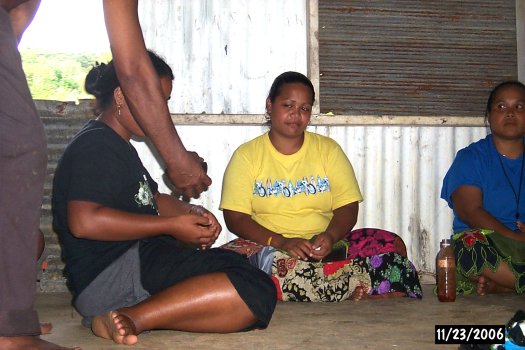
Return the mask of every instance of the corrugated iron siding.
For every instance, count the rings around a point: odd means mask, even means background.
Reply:
[[[91,101],[85,101],[78,105],[71,102],[64,103],[55,101],[36,101],[37,107],[45,128],[48,145],[48,163],[46,180],[44,186],[44,194],[42,206],[41,225],[41,229],[45,236],[46,246],[44,254],[46,257],[47,267],[45,271],[39,271],[39,289],[46,292],[66,291],[65,279],[62,273],[64,265],[61,259],[61,252],[56,233],[52,229],[52,209],[51,204],[52,184],[54,172],[59,159],[63,153],[65,147],[69,141],[84,124],[93,116],[91,112]]]
[[[451,236],[452,212],[444,200],[440,199],[441,182],[453,159],[457,150],[485,136],[488,131],[483,127],[461,127],[361,126],[357,127],[333,126],[316,126],[309,130],[332,137],[341,145],[352,163],[365,200],[360,206],[359,218],[356,227],[378,227],[398,233],[404,240],[408,248],[409,256],[421,271],[434,272],[435,256],[440,239]],[[248,126],[177,126],[187,148],[196,151],[206,159],[213,182],[212,186],[197,202],[211,209],[223,225],[223,233],[216,244],[221,244],[236,237],[227,231],[222,218],[222,213],[218,210],[223,172],[234,150],[241,144],[259,135],[268,129],[263,126]],[[142,158],[155,179],[162,182],[162,172],[144,144],[135,144]]]
[[[305,0],[223,0],[219,1],[197,0],[149,0],[139,2],[139,13],[147,46],[166,57],[174,72],[175,77],[172,96],[169,105],[172,113],[241,114],[264,114],[265,99],[273,79],[279,74],[288,70],[295,70],[307,74],[307,13]]]
[[[406,126],[316,126],[309,129],[333,138],[340,144],[353,164],[364,198],[356,227],[378,227],[398,233],[405,240],[409,255],[420,271],[434,272],[434,262],[439,240],[451,234],[452,212],[440,197],[441,181],[452,161],[457,150],[486,135],[486,127],[428,127]],[[41,289],[46,291],[65,290],[65,284],[62,275],[63,264],[60,260],[60,251],[56,237],[51,228],[51,209],[50,200],[52,177],[58,159],[68,141],[90,117],[88,102],[78,105],[47,101],[38,101],[38,106],[44,122],[48,137],[49,157],[48,177],[46,181],[43,208],[42,228],[46,236],[49,266],[41,283]],[[207,162],[213,183],[209,190],[194,202],[202,204],[211,210],[223,224],[223,232],[216,244],[222,244],[236,237],[227,231],[219,207],[223,173],[234,150],[241,144],[259,135],[268,129],[264,126],[239,125],[235,126],[224,125],[198,126],[179,125],[177,128],[186,147],[199,153]],[[160,190],[166,192],[170,191],[163,181],[163,171],[145,143],[135,142],[141,158],[155,180],[160,183]]]
[[[259,1],[223,1],[218,8],[210,1],[150,0],[139,2],[142,22],[148,46],[168,58],[176,77],[170,107],[173,113],[262,113],[268,88],[276,75],[286,70],[307,71],[305,0],[266,0],[263,7]],[[361,206],[357,227],[379,227],[399,233],[407,244],[410,257],[420,270],[432,272],[439,239],[450,235],[452,212],[439,197],[442,178],[452,161],[456,150],[485,135],[486,131],[483,127],[352,126],[315,126],[312,130],[332,137],[341,144],[354,166],[365,200]],[[50,199],[52,176],[57,161],[68,141],[91,115],[87,102],[81,102],[79,106],[52,101],[36,101],[48,134],[50,159],[44,199],[42,227],[46,235],[49,268],[41,278],[40,288],[45,291],[65,290],[59,246],[51,227]],[[222,222],[222,214],[218,210],[223,172],[232,153],[240,145],[265,131],[266,127],[249,125],[202,125],[198,126],[178,125],[178,130],[187,148],[196,151],[206,159],[214,183],[199,201],[212,210]],[[139,143],[137,147],[145,164],[157,181],[162,180],[162,171],[154,158],[144,145]],[[362,76],[357,88],[369,81],[377,86],[387,75],[368,70],[368,79]],[[380,95],[366,100],[362,98],[350,101],[373,110]],[[499,47],[491,53],[504,66],[510,65]],[[233,238],[223,224],[224,230],[217,244],[221,244]],[[499,1],[494,16],[509,10]],[[463,103],[471,103],[464,91],[456,96]],[[463,76],[450,81],[459,84],[467,81]],[[328,102],[329,96],[320,95],[320,103]],[[435,3],[428,1],[415,1],[415,8],[424,3]],[[348,79],[342,72],[337,72],[338,79]],[[479,113],[484,104],[475,102]],[[443,110],[439,114],[447,117],[449,111]],[[483,1],[477,1],[479,7],[486,7]],[[320,5],[338,4],[334,0]],[[407,4],[404,0],[392,4]],[[372,52],[374,48],[369,45],[366,49]],[[345,90],[342,95],[346,98],[349,92]],[[451,7],[456,2],[446,1]],[[368,21],[378,21],[372,17]]]
[[[492,86],[503,80],[517,79],[516,8],[514,0],[448,0],[432,1],[410,0],[358,0],[336,1],[319,1],[319,52],[321,112],[350,115],[477,116]]]

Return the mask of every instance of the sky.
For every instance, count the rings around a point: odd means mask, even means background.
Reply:
[[[19,46],[19,49],[35,48],[64,52],[102,52],[109,51],[109,45],[104,22],[102,6],[102,1],[98,0],[42,0],[37,13],[33,21],[25,33]]]

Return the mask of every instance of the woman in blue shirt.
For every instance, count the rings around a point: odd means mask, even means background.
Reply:
[[[458,152],[452,165],[444,178],[441,198],[445,199],[454,211],[453,229],[458,273],[468,283],[459,285],[466,287],[471,282],[477,283],[477,293],[483,295],[489,292],[514,291],[519,294],[525,292],[525,214],[524,167],[525,99],[525,85],[517,81],[507,81],[496,86],[492,91],[487,101],[486,118],[491,131],[487,137],[472,144]]]

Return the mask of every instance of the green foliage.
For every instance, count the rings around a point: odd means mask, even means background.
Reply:
[[[93,97],[85,92],[84,87],[84,81],[87,74],[93,65],[97,62],[108,62],[111,58],[111,52],[97,53],[65,53],[46,51],[33,49],[21,50],[23,65],[31,92],[34,99],[65,101],[75,101]]]

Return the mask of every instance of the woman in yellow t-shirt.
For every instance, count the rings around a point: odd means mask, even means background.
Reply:
[[[311,81],[301,73],[285,72],[275,79],[266,101],[266,110],[270,128],[268,132],[240,146],[233,155],[225,172],[220,208],[223,212],[228,229],[243,239],[229,245],[253,243],[251,252],[258,252],[250,257],[251,262],[272,276],[280,291],[278,296],[283,300],[336,301],[352,297],[358,300],[365,294],[389,294],[420,296],[421,290],[415,269],[405,257],[393,252],[390,265],[382,256],[375,260],[377,269],[368,257],[349,259],[348,251],[349,243],[344,239],[357,222],[359,202],[363,200],[352,165],[339,145],[332,139],[318,134],[306,131],[315,99],[315,92]],[[381,271],[385,275],[383,268],[397,272],[387,286],[374,276]],[[375,231],[365,231],[367,240],[373,238]],[[394,287],[395,283],[404,287]]]

